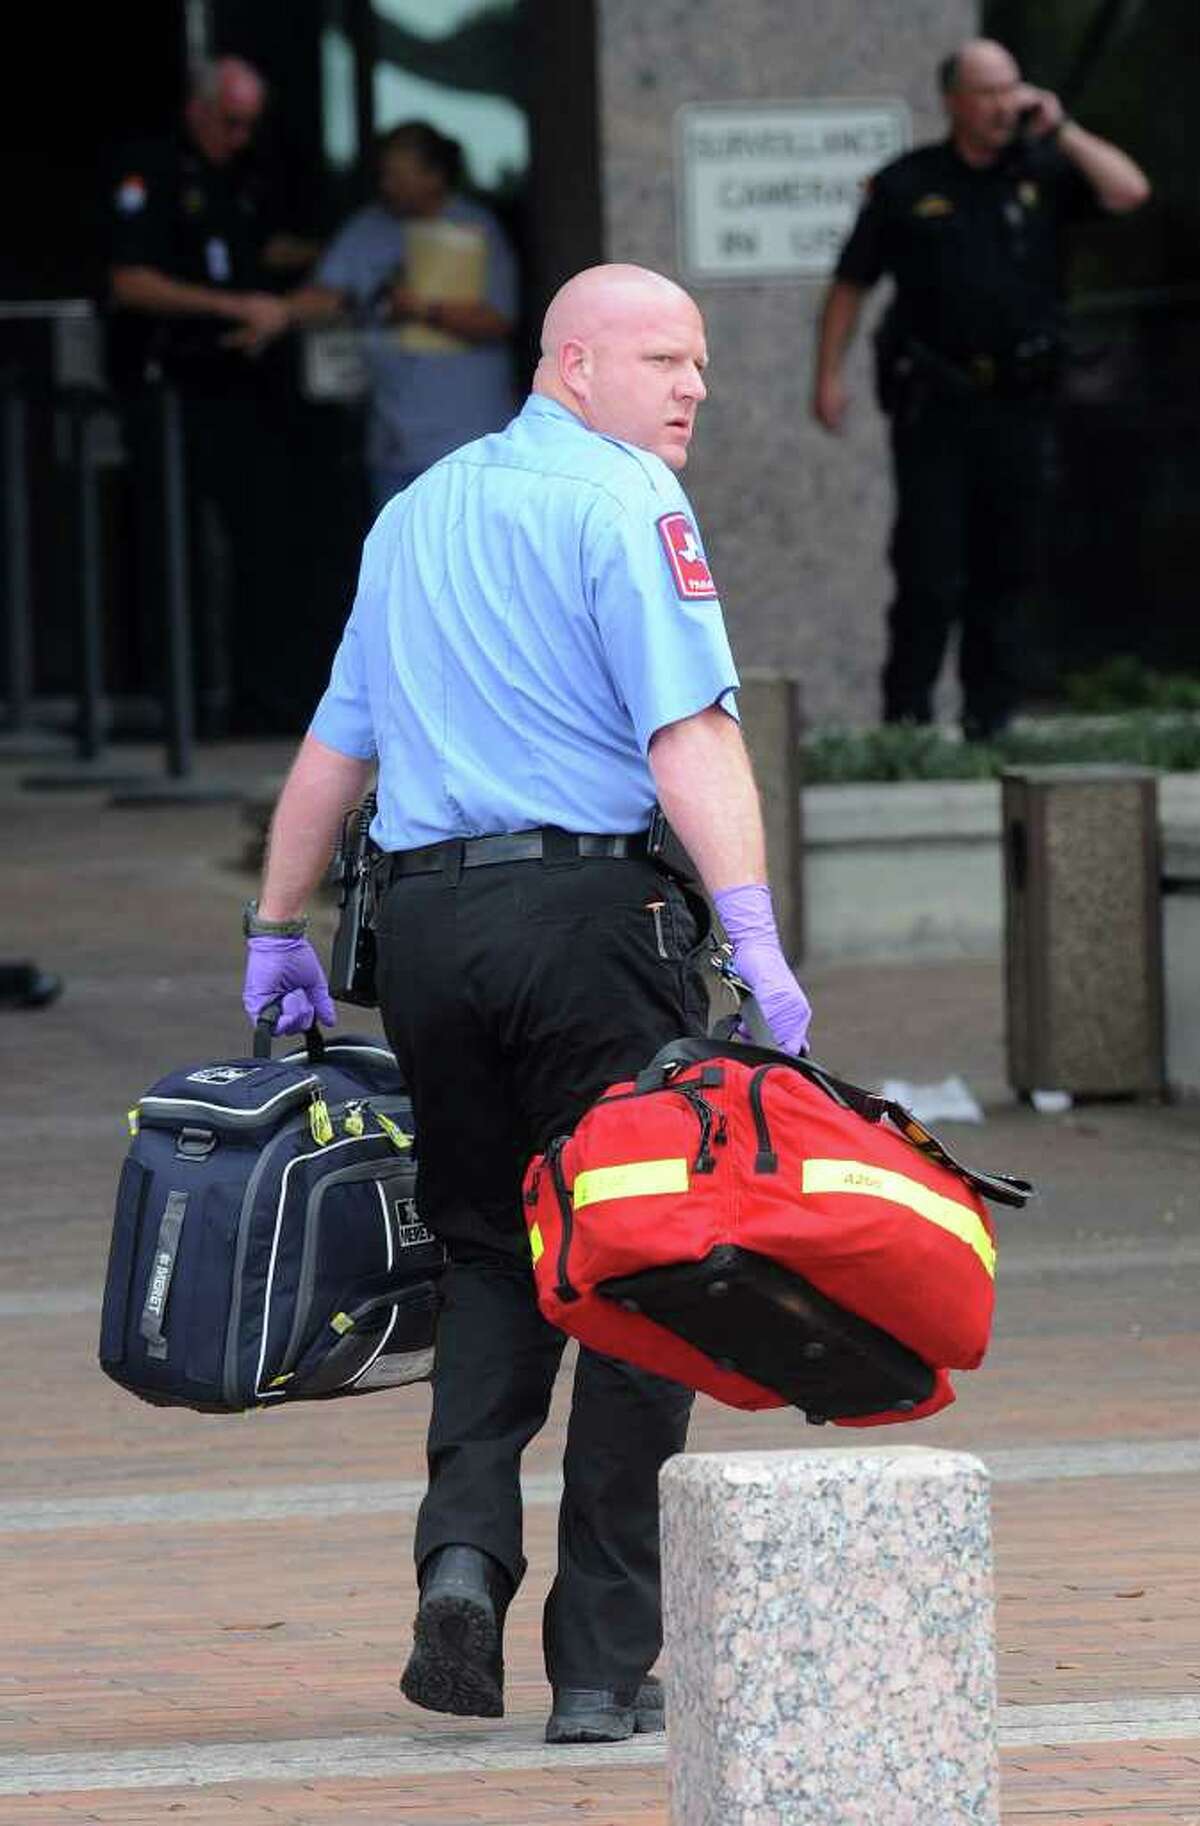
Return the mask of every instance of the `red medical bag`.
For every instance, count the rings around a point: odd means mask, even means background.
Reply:
[[[592,1348],[662,1374],[743,1409],[796,1405],[812,1420],[864,1425],[921,1418],[955,1399],[947,1371],[977,1367],[987,1347],[993,1310],[996,1239],[982,1199],[1021,1207],[1032,1191],[1025,1181],[976,1173],[962,1166],[903,1107],[841,1081],[806,1059],[735,1042],[683,1039],[665,1047],[635,1081],[616,1083],[589,1109],[571,1135],[556,1138],[526,1171],[524,1198],[540,1309],[550,1321]]]

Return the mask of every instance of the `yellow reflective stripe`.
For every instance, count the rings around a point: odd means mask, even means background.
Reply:
[[[544,1252],[544,1241],[538,1224],[534,1221],[529,1230],[529,1237],[533,1264],[537,1264]]]
[[[990,1276],[995,1274],[996,1249],[979,1215],[969,1207],[951,1199],[902,1174],[854,1160],[810,1159],[803,1163],[802,1190],[807,1193],[845,1193],[885,1199],[910,1209],[920,1216],[957,1236],[973,1250]]]
[[[576,1177],[573,1190],[573,1204],[576,1211],[595,1203],[626,1197],[639,1197],[665,1193],[688,1192],[688,1166],[685,1158],[679,1157],[626,1163],[583,1171]]]

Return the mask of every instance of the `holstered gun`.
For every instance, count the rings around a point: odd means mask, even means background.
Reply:
[[[347,815],[330,872],[338,890],[338,919],[332,947],[329,987],[333,999],[363,1007],[378,1006],[376,983],[376,942],[373,928],[374,906],[373,865],[380,852],[368,833],[376,810],[376,795],[369,792],[360,805]]]

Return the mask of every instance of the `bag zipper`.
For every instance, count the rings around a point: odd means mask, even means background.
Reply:
[[[570,1136],[559,1136],[552,1140],[545,1151],[544,1164],[549,1169],[560,1212],[561,1233],[557,1264],[557,1279],[554,1290],[556,1297],[566,1304],[581,1298],[569,1276],[569,1257],[574,1228],[574,1207],[561,1162],[561,1156]],[[692,1166],[693,1173],[712,1173],[715,1169],[716,1161],[710,1147],[714,1126],[714,1108],[694,1085],[673,1085],[664,1088],[682,1096],[696,1115],[700,1125],[700,1146]],[[526,1204],[535,1204],[540,1182],[539,1169],[526,1194]],[[632,1096],[658,1093],[622,1093],[616,1096],[599,1099],[604,1103],[626,1100]],[[718,1142],[725,1140],[727,1131],[724,1117],[721,1113],[716,1132]]]
[[[639,1091],[619,1093],[599,1098],[593,1108],[621,1101],[639,1099],[668,1092],[683,1097],[697,1117],[700,1127],[700,1145],[691,1169],[699,1174],[715,1171],[716,1162],[709,1145],[711,1138],[722,1144],[727,1138],[727,1127],[724,1112],[715,1112],[712,1105],[695,1084],[667,1084],[650,1091]],[[714,1113],[716,1120],[714,1135]]]
[[[254,1108],[239,1109],[192,1097],[171,1097],[148,1094],[138,1101],[138,1129],[148,1126],[173,1128],[189,1121],[238,1136],[285,1119],[292,1109],[321,1097],[321,1082],[314,1073],[285,1085]]]
[[[569,1138],[564,1135],[553,1139],[546,1150],[545,1161],[549,1168],[561,1215],[561,1233],[557,1267],[557,1281],[554,1291],[558,1299],[565,1303],[575,1302],[580,1296],[569,1279],[568,1258],[573,1235],[574,1211],[570,1193],[566,1184],[561,1162],[561,1154]]]
[[[710,1173],[715,1170],[716,1160],[710,1149],[710,1141],[713,1133],[714,1115],[713,1107],[696,1086],[688,1084],[668,1087],[684,1097],[695,1113],[700,1124],[700,1145],[693,1166],[694,1173]]]
[[[755,1173],[775,1173],[778,1169],[778,1157],[773,1148],[771,1135],[763,1103],[763,1080],[776,1067],[765,1065],[755,1070],[749,1082],[748,1095],[758,1146],[754,1167]]]

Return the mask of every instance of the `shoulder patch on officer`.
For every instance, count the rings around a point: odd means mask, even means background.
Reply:
[[[928,193],[920,198],[914,206],[913,213],[922,218],[940,217],[954,213],[954,204],[950,199],[938,193]]]
[[[122,179],[115,192],[115,201],[117,209],[124,214],[136,214],[146,205],[148,192],[145,181],[139,174],[131,174]]]
[[[683,600],[714,600],[718,597],[716,587],[693,526],[685,513],[676,511],[662,516],[657,525],[679,597]]]
[[[1027,209],[1033,209],[1038,205],[1040,192],[1037,183],[1032,180],[1024,180],[1018,186],[1018,198],[1023,207]]]

